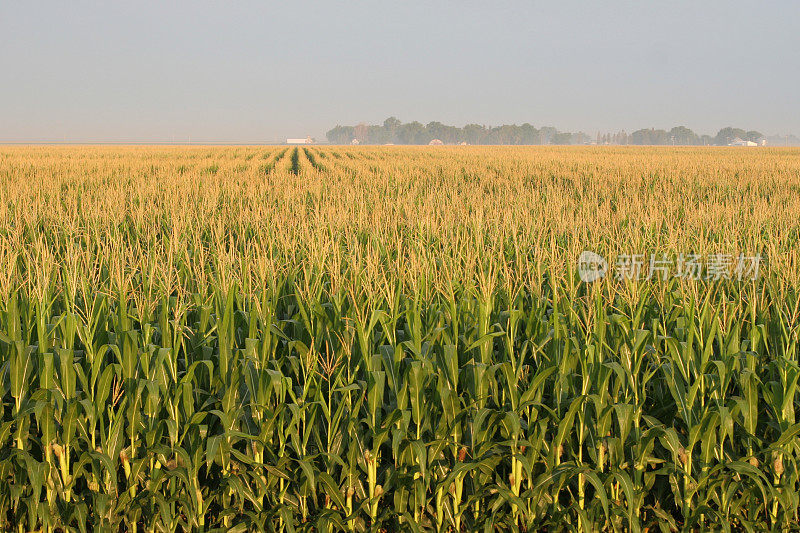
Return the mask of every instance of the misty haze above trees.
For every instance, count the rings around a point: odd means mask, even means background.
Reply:
[[[362,144],[427,144],[436,138],[446,144],[458,144],[463,142],[473,145],[588,144],[593,140],[599,144],[668,145],[728,145],[736,138],[757,142],[765,137],[760,132],[728,127],[721,129],[716,136],[700,135],[683,126],[677,126],[668,131],[661,129],[641,129],[629,134],[624,131],[613,133],[598,133],[594,139],[584,132],[563,132],[548,126],[537,128],[528,123],[493,127],[476,124],[468,124],[461,128],[433,121],[425,125],[419,122],[403,123],[395,117],[390,117],[380,125],[369,125],[343,126],[339,125],[327,132],[327,140],[333,144],[349,144],[355,139]]]

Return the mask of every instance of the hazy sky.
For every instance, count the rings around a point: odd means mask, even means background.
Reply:
[[[290,136],[319,136],[335,124],[379,123],[392,114],[404,121],[438,121],[459,126],[471,121],[488,125],[523,122],[589,132],[685,125],[700,133],[713,133],[728,124],[769,134],[800,131],[800,1],[692,1],[408,2],[148,2],[0,1],[0,141],[172,141],[274,141]]]

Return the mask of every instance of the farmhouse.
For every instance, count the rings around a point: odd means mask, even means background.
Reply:
[[[729,144],[729,146],[754,146],[752,147],[758,146],[758,143],[748,140],[744,140],[740,138],[736,137]]]

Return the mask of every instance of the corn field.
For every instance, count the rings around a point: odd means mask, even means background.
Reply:
[[[800,307],[800,151],[788,149],[568,147],[0,147],[0,531],[592,531],[795,530],[800,528],[800,424],[797,420]],[[757,279],[603,278],[591,284],[580,281],[577,260],[584,249],[612,258],[621,254],[760,254],[765,262]]]

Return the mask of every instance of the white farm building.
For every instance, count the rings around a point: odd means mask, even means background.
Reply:
[[[740,138],[736,137],[738,138],[733,139],[729,145],[730,146],[753,146],[751,147],[759,146],[759,144],[753,141],[748,140],[744,140]]]
[[[310,136],[304,139],[302,138],[287,138],[286,140],[286,144],[292,145],[303,144],[312,144],[313,142],[312,138]]]

